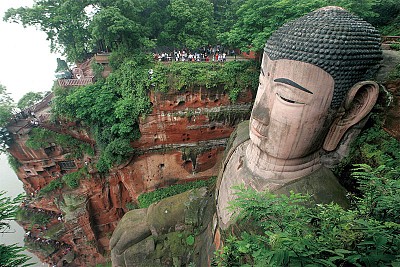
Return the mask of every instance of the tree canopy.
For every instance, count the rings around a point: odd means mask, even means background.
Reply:
[[[35,104],[44,98],[44,93],[42,92],[32,92],[32,91],[27,93],[18,101],[17,106],[18,108],[22,110]]]
[[[24,26],[36,26],[46,33],[53,51],[60,51],[71,62],[84,60],[93,52],[104,50],[114,50],[118,47],[123,46],[131,50],[147,50],[155,46],[167,46],[171,47],[195,49],[208,44],[220,44],[245,50],[260,50],[271,33],[288,20],[296,18],[318,8],[329,5],[341,6],[369,21],[382,29],[387,33],[396,33],[396,27],[389,27],[393,25],[398,25],[400,8],[396,0],[381,1],[375,0],[305,0],[301,1],[287,0],[153,0],[149,1],[129,0],[108,1],[102,0],[37,0],[32,7],[11,8],[5,14],[3,20],[20,23]]]
[[[9,221],[14,219],[15,217],[18,206],[22,198],[22,194],[13,199],[9,197],[5,196],[5,192],[1,190],[0,195],[0,234],[12,234],[6,232],[10,228]],[[32,265],[26,263],[30,258],[20,252],[25,249],[16,245],[10,245],[0,244],[0,266],[9,267],[22,266],[22,267]]]
[[[6,87],[0,84],[0,127],[4,127],[7,123],[11,117],[13,110],[15,107],[15,105],[12,98],[11,97],[9,92],[8,94]]]

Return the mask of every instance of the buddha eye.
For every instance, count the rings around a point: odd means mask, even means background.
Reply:
[[[294,104],[304,105],[305,103],[300,102],[284,97],[281,95],[277,93],[276,94],[278,97],[280,99],[287,103]]]

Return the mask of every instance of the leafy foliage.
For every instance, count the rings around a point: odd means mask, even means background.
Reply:
[[[26,142],[26,146],[36,150],[41,148],[45,148],[51,146],[53,142],[64,148],[69,150],[71,152],[71,156],[75,158],[81,158],[85,154],[93,155],[94,153],[93,149],[92,149],[90,144],[81,141],[76,139],[69,135],[59,134],[49,130],[42,128],[33,128],[29,134],[29,138]]]
[[[258,83],[258,70],[253,61],[232,61],[222,65],[218,64],[189,64],[182,62],[176,62],[170,65],[160,64],[155,65],[151,81],[156,90],[165,91],[173,89],[180,91],[190,87],[196,87],[198,86],[208,88],[222,87],[229,92],[230,99],[235,102],[241,90],[248,87],[255,89]]]
[[[128,210],[133,210],[138,208],[136,203],[134,202],[127,202],[129,203],[125,203],[127,204],[125,205]]]
[[[51,243],[48,244],[47,242],[34,242],[34,240],[30,239],[25,239],[25,243],[27,248],[32,251],[36,251],[34,252],[39,253],[44,257],[48,257],[49,256],[56,251],[56,247]]]
[[[4,18],[7,21],[21,23],[24,27],[29,26],[36,26],[47,34],[47,38],[51,43],[51,50],[60,52],[65,55],[72,62],[85,59],[87,55],[89,46],[88,40],[89,34],[88,30],[86,26],[90,20],[89,16],[85,13],[85,7],[90,4],[90,1],[58,0],[37,0],[32,7],[28,7],[12,8],[6,11]]]
[[[400,43],[393,43],[395,44],[391,44],[390,47],[391,49],[395,50],[400,51]]]
[[[87,169],[86,167],[79,169],[78,171],[66,174],[62,177],[62,180],[69,188],[74,189],[78,188],[80,183],[79,181],[83,178],[85,178],[88,176]]]
[[[0,195],[0,233],[5,234],[12,234],[6,232],[10,228],[9,221],[14,219],[17,211],[18,206],[24,196],[20,195],[13,199],[9,197],[5,196],[5,192],[1,190]],[[9,267],[19,266],[26,267],[31,265],[26,263],[30,258],[27,256],[20,253],[25,249],[16,245],[10,245],[0,244],[0,266]]]
[[[139,204],[139,208],[146,208],[152,204],[161,200],[168,197],[182,193],[189,190],[202,187],[209,186],[215,183],[215,176],[207,180],[202,180],[190,182],[184,184],[172,185],[165,188],[157,189],[157,190],[139,195],[138,200]]]
[[[8,245],[0,244],[0,265],[3,267],[12,267],[19,266],[23,267],[27,266],[31,266],[34,264],[26,264],[27,261],[31,258],[23,254],[20,253],[26,249],[22,247],[18,247],[17,245]]]
[[[140,137],[140,132],[138,126],[140,115],[150,112],[150,103],[147,93],[149,88],[153,86],[158,90],[166,91],[172,88],[179,90],[189,86],[224,87],[229,93],[231,100],[235,101],[241,89],[251,86],[255,88],[258,81],[258,72],[253,62],[248,61],[236,62],[228,62],[224,64],[194,64],[181,62],[169,65],[152,63],[146,55],[139,54],[134,57],[125,58],[120,66],[104,80],[99,81],[95,84],[83,87],[65,89],[55,88],[55,97],[52,110],[55,117],[67,118],[71,120],[80,120],[90,127],[96,140],[96,144],[100,151],[100,156],[96,166],[100,172],[105,172],[115,164],[122,164],[133,152],[130,142]],[[149,75],[149,68],[153,68],[153,75]],[[34,145],[39,146],[40,141],[35,141]],[[123,48],[120,52],[126,55]],[[122,60],[117,57],[117,61]]]
[[[241,226],[242,232],[227,238],[226,245],[217,261],[221,265],[235,266],[245,264],[261,266],[397,266],[400,262],[400,215],[398,204],[400,200],[400,167],[398,163],[400,159],[400,143],[382,130],[377,116],[373,116],[375,123],[359,136],[351,150],[350,156],[346,160],[346,164],[355,164],[351,175],[358,185],[356,194],[352,195],[353,204],[351,209],[344,210],[336,204],[322,205],[313,205],[307,202],[307,197],[293,193],[289,196],[277,196],[270,193],[257,193],[250,190],[239,189],[238,199],[233,202],[232,209],[240,211]]]
[[[287,0],[248,0],[243,2],[236,12],[237,19],[234,25],[227,31],[220,34],[219,39],[225,44],[230,46],[237,47],[245,51],[251,50],[256,51],[260,51],[263,47],[266,41],[272,33],[274,31],[288,21],[299,17],[318,8],[331,5],[340,6],[345,8],[351,12],[355,13],[362,17],[367,19],[378,15],[373,8],[379,3],[374,0],[355,1],[351,0],[316,0],[295,1]],[[379,4],[384,6],[384,3]]]
[[[400,64],[398,64],[388,75],[388,80],[393,80],[400,79]]]
[[[7,193],[3,191],[0,191],[0,233],[4,233],[9,227],[9,225],[8,221],[14,219],[16,212],[17,208],[23,197],[24,196],[20,195],[13,199],[4,195]]]
[[[380,221],[390,221],[400,223],[400,208],[398,204],[400,200],[400,168],[397,163],[384,165],[374,168],[366,164],[357,164],[353,171],[352,175],[359,183],[359,189],[363,194],[358,200],[358,207],[361,212]]]
[[[25,222],[29,222],[31,226],[38,225],[40,226],[45,225],[50,221],[51,217],[51,216],[45,213],[41,212],[34,212],[28,209],[22,208],[18,208],[17,212],[16,213],[16,220]]]
[[[166,10],[169,17],[162,32],[160,33],[159,40],[160,43],[172,47],[186,47],[190,49],[195,49],[209,44],[210,43],[215,43],[215,30],[213,26],[214,22],[213,5],[209,0],[171,0]]]
[[[70,62],[81,61],[88,57],[91,52],[104,49],[108,51],[123,48],[131,50],[149,51],[150,48],[163,46],[194,49],[213,44],[219,43],[244,50],[260,50],[271,33],[288,20],[296,18],[320,7],[331,5],[341,6],[369,21],[382,29],[385,34],[397,34],[400,10],[396,0],[377,1],[373,0],[305,0],[301,1],[283,0],[173,0],[164,1],[158,0],[141,1],[137,0],[123,1],[86,0],[82,1],[66,0],[37,0],[32,7],[11,8],[7,10],[3,19],[9,22],[16,22],[26,26],[36,26],[46,33],[48,38],[51,42],[51,49],[59,51],[65,55]]]
[[[186,244],[190,246],[194,245],[195,241],[195,237],[193,235],[189,235],[186,239]]]
[[[128,7],[128,2],[121,5],[121,1],[116,1],[117,3],[113,5],[110,5],[100,8],[93,18],[89,28],[94,39],[95,40],[103,40],[106,46],[111,47],[117,42],[127,47],[137,48],[143,46],[144,36],[148,29],[141,24],[140,17],[142,11],[143,13],[144,5],[138,1],[133,1]]]
[[[8,163],[15,172],[17,172],[18,168],[23,165],[19,162],[17,158],[16,159],[13,155],[9,154],[7,155]]]
[[[39,191],[39,196],[46,194],[55,190],[63,188],[64,183],[63,182],[60,178],[56,178],[58,179],[53,180],[50,182]]]
[[[253,190],[246,190],[242,188],[237,192],[238,198],[233,203],[232,208],[240,213],[242,229],[248,229],[237,236],[233,236],[227,239],[221,255],[218,260],[220,266],[240,266],[244,265],[251,266],[341,266],[345,265],[360,266],[389,266],[399,263],[399,237],[400,223],[379,221],[355,210],[345,210],[336,204],[331,204],[308,206],[308,197],[292,193],[288,196],[283,195],[277,196],[268,192],[258,193]]]
[[[149,85],[148,76],[148,69],[144,66],[140,66],[131,58],[124,61],[124,63],[105,80],[102,80],[92,85],[65,90],[55,89],[56,98],[53,103],[53,111],[54,115],[72,120],[82,120],[90,127],[96,140],[96,144],[101,152],[97,165],[97,169],[101,172],[106,172],[114,164],[121,164],[133,151],[130,145],[130,141],[140,137],[140,132],[138,126],[139,116],[150,111],[150,102],[147,95],[147,89]]]
[[[32,91],[27,93],[18,101],[17,106],[18,108],[22,110],[31,106],[43,99],[44,95],[44,93],[40,92],[32,92]]]
[[[0,127],[4,127],[10,119],[12,115],[13,110],[15,107],[13,100],[10,95],[7,91],[6,87],[0,84]]]
[[[400,7],[397,0],[388,0],[384,1],[380,1],[373,7],[373,11],[379,15],[368,19],[368,21],[380,29],[382,35],[396,36],[400,35]]]
[[[398,168],[398,163],[400,159],[400,143],[381,128],[382,122],[378,115],[374,115],[372,118],[372,126],[364,131],[356,140],[352,146],[350,154],[346,161],[354,163],[364,163],[374,167],[378,167],[382,165]]]

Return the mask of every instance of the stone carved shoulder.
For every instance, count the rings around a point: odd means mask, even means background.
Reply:
[[[225,151],[223,160],[222,160],[220,169],[217,182],[217,187],[218,189],[221,182],[223,172],[224,173],[226,166],[235,150],[242,144],[246,142],[246,141],[250,139],[249,134],[249,121],[247,120],[248,121],[244,121],[237,125],[236,129],[231,135],[226,148]]]

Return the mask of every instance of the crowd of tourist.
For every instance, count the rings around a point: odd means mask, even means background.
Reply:
[[[167,49],[163,52],[156,52],[153,54],[154,60],[159,61],[176,61],[199,62],[203,62],[201,61],[210,62],[208,61],[217,62],[225,62],[228,55],[235,56],[235,50],[228,50],[218,45],[219,46],[212,46],[204,47],[195,51],[192,51],[188,49],[184,49],[178,50],[174,49],[173,51],[165,52]]]

